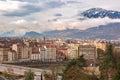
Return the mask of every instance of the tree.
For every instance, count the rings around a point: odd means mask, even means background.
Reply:
[[[84,55],[79,56],[76,60],[76,64],[77,64],[79,68],[85,67],[86,65],[86,60],[84,59]]]
[[[96,65],[101,66],[102,60],[103,62],[104,55],[104,51],[102,49],[98,48],[97,49],[97,53],[98,57],[97,58]]]
[[[30,69],[29,72],[26,74],[25,79],[26,80],[34,80],[34,74]]]
[[[113,76],[112,80],[120,80],[120,61],[117,65],[117,71],[115,75]]]
[[[111,67],[111,68],[115,68],[116,67],[115,60],[113,53],[113,48],[112,44],[108,44],[107,47],[106,51],[105,52],[105,56],[103,61],[102,66],[103,69],[107,69]]]
[[[64,71],[63,78],[63,80],[98,80],[96,76],[94,75],[88,75],[87,72],[86,73],[84,69],[83,71],[83,67],[87,66],[86,65],[86,60],[82,57],[85,55],[81,55],[80,57],[79,55],[79,58],[71,60],[66,67]]]
[[[63,80],[98,80],[96,76],[94,75],[89,75],[84,72],[84,70],[82,70],[77,66],[75,65],[71,67],[64,73]]]
[[[55,71],[55,68],[51,68],[51,73],[45,72],[44,73],[45,80],[56,80],[57,79],[57,75]]]
[[[64,73],[63,80],[82,80],[83,77],[86,77],[81,74],[82,73],[79,67],[74,65],[75,66],[72,66]]]
[[[70,68],[73,66],[76,66],[80,68],[81,70],[83,66],[84,68],[86,63],[86,62],[84,58],[83,59],[83,55],[80,56],[76,59],[72,59],[67,65],[63,73],[64,73]]]
[[[51,73],[46,73],[44,74],[45,80],[56,80],[56,77],[53,71],[51,75]]]
[[[107,46],[106,51],[105,49],[104,57],[102,63],[99,64],[101,64],[100,69],[101,69],[101,73],[102,77],[101,76],[102,80],[109,80],[107,79],[112,78],[114,73],[115,73],[116,69],[116,61],[114,55],[113,49],[113,45],[109,43]]]
[[[10,77],[8,76],[10,75],[6,72],[8,71],[3,71],[2,75],[6,78]]]

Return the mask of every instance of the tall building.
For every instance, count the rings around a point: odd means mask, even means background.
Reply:
[[[88,64],[96,63],[95,62],[95,61],[97,57],[96,47],[92,45],[88,45],[86,44],[84,45],[80,45],[78,49],[78,55],[81,56],[79,55],[84,55],[84,58],[87,60]]]
[[[44,62],[55,62],[56,60],[56,47],[54,46],[47,45],[49,46],[44,46],[39,49],[41,57],[41,60]]]
[[[8,61],[8,53],[10,49],[11,48],[9,48],[5,46],[0,46],[0,62],[7,61]]]
[[[22,59],[30,59],[32,52],[32,47],[29,47],[25,45],[23,45],[22,48]]]
[[[68,59],[74,59],[78,58],[78,45],[73,44],[69,44],[68,47]]]
[[[27,46],[23,44],[13,44],[12,46],[12,50],[16,51],[16,55],[17,59],[30,59],[30,57],[32,53],[32,48]]]
[[[12,46],[12,50],[16,51],[16,57],[17,59],[21,59],[22,57],[22,44],[13,44]]]
[[[39,47],[34,46],[32,49],[31,60],[41,60],[41,56],[39,51]]]
[[[16,51],[10,50],[8,53],[8,61],[15,61],[16,59]]]

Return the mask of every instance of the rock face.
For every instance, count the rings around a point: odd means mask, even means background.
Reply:
[[[107,17],[113,19],[118,19],[119,18],[120,20],[120,12],[111,10],[107,10],[100,8],[92,8],[90,9],[85,11],[81,13],[83,16],[90,18],[103,18]]]

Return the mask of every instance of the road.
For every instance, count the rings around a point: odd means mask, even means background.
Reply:
[[[0,76],[0,80],[8,80],[2,76]]]
[[[30,70],[33,72],[34,72],[35,75],[40,75],[45,72],[51,72],[51,70],[38,69],[34,68],[25,67],[12,65],[4,64],[0,64],[0,72],[6,71],[11,74],[26,75],[24,74]]]

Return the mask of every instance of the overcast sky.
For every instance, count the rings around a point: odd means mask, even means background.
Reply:
[[[23,34],[26,32],[32,31],[41,32],[48,30],[62,30],[67,28],[74,29],[74,28],[79,29],[86,29],[92,27],[99,26],[97,25],[105,24],[111,22],[120,22],[120,20],[118,19],[111,19],[107,18],[101,19],[102,18],[94,19],[87,19],[83,21],[77,19],[81,17],[76,15],[80,14],[83,10],[84,11],[91,8],[103,8],[109,10],[113,10],[120,11],[120,5],[119,7],[120,0],[0,0],[0,34],[1,34],[8,31],[13,31],[18,34]]]

